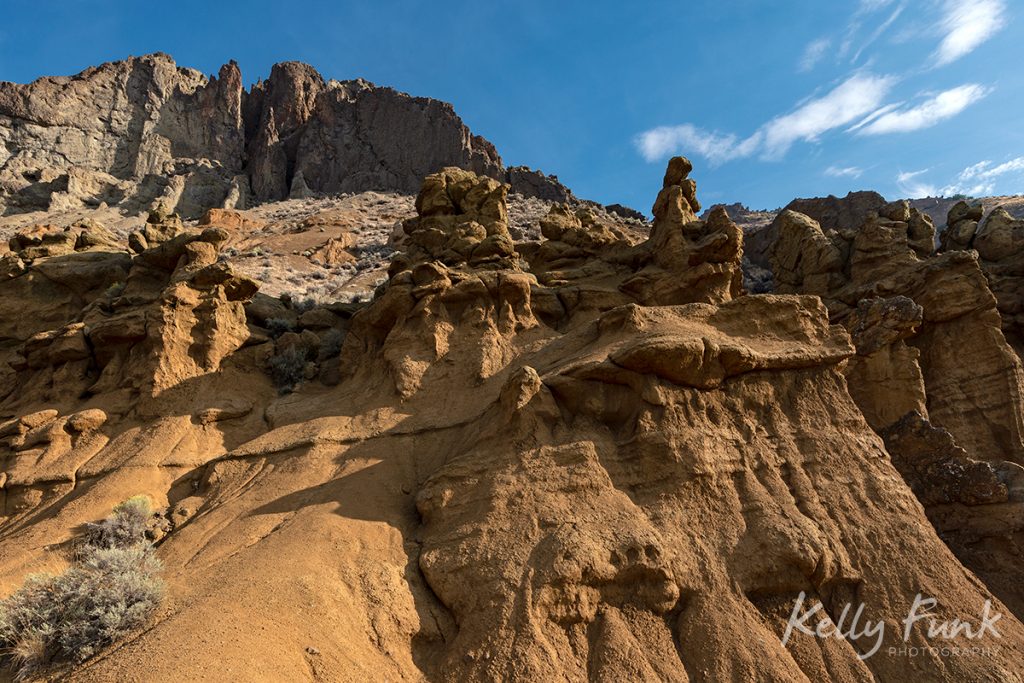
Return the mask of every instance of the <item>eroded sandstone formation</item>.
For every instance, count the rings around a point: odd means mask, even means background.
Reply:
[[[1004,333],[1020,354],[1024,350],[1024,299],[1022,287],[1024,283],[1024,220],[1015,218],[1001,207],[995,207],[983,221],[981,206],[972,206],[960,201],[950,210],[947,222],[948,227],[942,236],[942,249],[947,251],[972,249],[976,251],[992,291],[996,298]]]
[[[673,159],[655,203],[653,232],[641,241],[583,206],[556,207],[543,221],[540,243],[513,242],[508,229],[506,186],[491,178],[450,167],[426,177],[387,281],[369,304],[308,307],[264,296],[217,257],[226,232],[210,225],[191,230],[158,212],[129,249],[99,245],[67,252],[70,237],[19,240],[19,269],[0,283],[0,302],[32,301],[40,315],[24,316],[8,302],[0,310],[0,349],[5,370],[0,420],[0,595],[49,562],[74,528],[132,494],[147,493],[160,507],[160,546],[172,601],[145,631],[73,673],[80,680],[255,677],[448,681],[623,680],[1020,680],[1024,638],[1017,593],[1006,589],[1016,551],[1008,548],[972,565],[1002,595],[999,646],[987,657],[900,656],[901,622],[919,593],[939,598],[936,619],[977,619],[990,592],[939,539],[924,510],[962,558],[981,558],[963,547],[996,542],[981,524],[1017,510],[1020,481],[1003,452],[974,453],[996,436],[950,419],[951,410],[999,409],[958,399],[935,378],[963,334],[994,363],[1004,361],[995,302],[971,253],[918,256],[906,221],[880,217],[849,245],[811,220],[787,214],[777,261],[809,266],[779,280],[812,293],[745,296],[740,285],[742,233],[721,209],[702,220],[688,161]],[[850,601],[890,624],[880,652],[862,661],[874,639],[779,638],[800,594],[834,623]],[[284,393],[266,376],[275,359],[298,362]],[[975,512],[969,528],[953,528],[964,508]],[[917,631],[906,646],[933,644]]]
[[[981,214],[963,202],[953,208],[937,254],[930,221],[904,203],[884,205],[882,214],[853,204],[821,213],[823,223],[795,211],[784,211],[774,222],[775,240],[769,250],[777,292],[817,293],[828,306],[831,319],[847,327],[858,352],[844,369],[849,390],[871,427],[884,436],[894,462],[918,495],[933,523],[963,562],[986,579],[990,588],[1014,606],[1021,604],[1018,538],[1024,527],[1019,520],[1024,512],[1024,493],[1018,484],[1024,463],[1024,377],[1020,358],[1003,333],[1015,331],[1013,313],[1020,300],[1012,283],[1015,222],[999,211],[978,250],[973,250]],[[853,222],[856,215],[864,217],[858,228],[844,227],[838,216]],[[998,241],[1000,248],[984,249]]]

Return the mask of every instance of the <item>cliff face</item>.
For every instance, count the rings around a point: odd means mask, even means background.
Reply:
[[[542,174],[507,173],[494,146],[469,131],[448,103],[408,95],[360,81],[326,81],[308,65],[291,62],[275,65],[268,79],[245,91],[238,65],[230,62],[209,80],[196,70],[178,67],[170,57],[159,53],[94,67],[70,78],[43,78],[29,84],[0,83],[0,213],[70,209],[108,204],[136,214],[161,203],[191,218],[214,206],[230,208],[310,194],[387,190],[415,193],[424,175],[450,165],[513,182],[513,190],[532,197],[568,192],[557,181]]]
[[[158,552],[165,564],[170,598],[145,631],[72,671],[78,681],[190,679],[508,681],[903,681],[1020,681],[1024,640],[1014,547],[985,555],[970,546],[1013,531],[1024,502],[1016,431],[998,435],[993,426],[1021,408],[1019,392],[984,399],[1019,378],[1019,362],[1002,339],[994,300],[972,254],[918,255],[907,245],[909,214],[866,227],[876,249],[861,241],[845,252],[813,219],[789,212],[771,254],[790,293],[747,297],[741,288],[742,230],[719,208],[702,220],[688,161],[675,159],[658,193],[650,235],[640,238],[585,206],[554,206],[540,222],[543,241],[515,242],[509,229],[507,185],[454,167],[428,176],[401,231],[401,246],[372,302],[307,308],[263,296],[220,257],[228,235],[219,228],[188,229],[158,214],[132,239],[133,255],[93,226],[27,233],[15,242],[17,261],[0,282],[0,417],[0,595],[49,562],[78,527],[130,495],[147,494],[162,508]],[[938,598],[934,619],[978,621],[987,599],[999,614],[999,640],[972,641],[961,632],[940,646],[989,648],[984,656],[942,656],[923,627],[904,641],[902,623],[919,595]],[[877,654],[873,635],[822,639],[801,633],[781,646],[787,620],[801,595],[825,633],[861,604],[867,618],[887,623]],[[978,377],[958,394],[939,376],[967,339],[976,340]],[[992,583],[987,586],[961,564],[928,520],[947,530],[964,518],[953,548]],[[887,390],[910,417],[894,419],[877,400]],[[975,425],[966,418],[988,410],[992,419]],[[297,115],[281,113],[283,131]]]
[[[1011,605],[1024,605],[1020,579],[1020,551],[1024,530],[1020,492],[1024,474],[1024,374],[1019,353],[1020,270],[1024,224],[998,208],[979,226],[983,210],[960,202],[951,211],[938,250],[932,220],[905,201],[888,203],[873,193],[855,193],[845,199],[803,200],[793,205],[809,212],[783,211],[768,230],[775,237],[768,251],[778,292],[820,295],[833,322],[847,327],[858,350],[844,370],[850,393],[873,428],[884,436],[894,461],[921,499],[930,518],[964,563],[988,581],[988,586]]]

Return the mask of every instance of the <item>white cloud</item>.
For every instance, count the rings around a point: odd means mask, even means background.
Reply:
[[[959,175],[956,182],[941,188],[940,193],[946,196],[961,194],[972,196],[979,196],[990,195],[994,193],[997,179],[1007,174],[1024,172],[1024,157],[1018,157],[993,167],[991,161],[981,161],[964,169]]]
[[[938,28],[944,36],[934,55],[938,67],[955,61],[971,52],[1004,27],[1006,21],[1005,0],[946,0],[943,9],[943,16]]]
[[[876,110],[897,80],[892,77],[858,73],[821,97],[807,100],[790,113],[770,120],[748,137],[741,139],[735,135],[705,130],[690,124],[657,127],[641,133],[634,142],[646,161],[654,161],[676,153],[699,155],[716,164],[760,153],[763,158],[781,158],[796,141],[813,141],[826,132],[846,125]]]
[[[857,62],[864,51],[880,38],[895,22],[903,12],[905,8],[905,4],[900,4],[885,21],[880,24],[872,33],[860,46],[852,58],[852,62]],[[885,2],[886,5],[891,3]]]
[[[763,154],[769,158],[781,158],[797,140],[813,141],[827,131],[844,126],[876,110],[896,82],[895,78],[887,76],[876,76],[869,74],[856,74],[822,97],[810,100],[791,113],[774,119],[761,127],[764,133]]]
[[[641,153],[647,161],[654,161],[678,152],[702,156],[714,164],[718,164],[737,158],[750,156],[755,151],[759,141],[756,135],[741,142],[735,135],[707,131],[690,124],[684,124],[677,126],[662,126],[647,131],[638,136],[636,143]]]
[[[858,8],[858,12],[872,12],[890,5],[896,0],[861,0]]]
[[[826,38],[821,38],[808,44],[801,58],[799,66],[801,72],[807,72],[812,70],[819,62],[831,45],[831,40]]]
[[[838,178],[858,178],[864,173],[863,169],[854,166],[846,167],[841,167],[833,165],[825,169],[824,173],[826,176]]]
[[[897,177],[897,184],[901,193],[910,198],[916,198],[930,196],[943,196],[947,197],[961,194],[974,197],[993,195],[996,191],[996,182],[1002,176],[1013,173],[1024,173],[1024,157],[1018,157],[992,167],[993,162],[986,160],[969,166],[962,171],[954,182],[941,187],[923,180],[921,176],[929,172],[929,168],[919,171],[900,173]]]
[[[936,186],[918,180],[919,177],[927,173],[929,169],[912,172],[901,172],[897,177],[897,184],[901,193],[908,198],[919,198],[936,196],[940,193]]]
[[[990,180],[1009,173],[1020,171],[1024,171],[1024,157],[1018,157],[995,167],[991,167],[992,161],[982,161],[965,169],[960,175],[960,180],[968,180],[976,178],[986,180]]]
[[[968,84],[939,93],[917,106],[901,109],[891,109],[881,114],[875,113],[869,120],[863,121],[851,129],[863,135],[873,135],[910,132],[930,127],[958,114],[987,95],[991,91],[978,84]]]
[[[984,172],[987,168],[991,166],[992,161],[985,160],[966,168],[960,175],[960,179],[970,179],[975,177]]]

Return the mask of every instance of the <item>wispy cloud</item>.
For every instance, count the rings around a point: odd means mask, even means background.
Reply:
[[[1019,157],[993,167],[991,161],[982,161],[965,169],[960,175],[960,180],[968,180],[976,178],[986,180],[990,180],[1011,173],[1024,171],[1024,157]]]
[[[1004,176],[1012,174],[1024,174],[1024,155],[994,166],[992,161],[981,161],[962,170],[955,180],[947,185],[941,186],[923,180],[922,176],[929,173],[930,169],[900,173],[897,177],[897,185],[901,193],[910,198],[916,198],[930,196],[952,196],[961,194],[975,197],[995,194],[997,182]]]
[[[927,173],[931,169],[924,169],[919,171],[909,172],[900,172],[897,178],[897,184],[900,191],[905,197],[914,199],[919,198],[935,196],[939,194],[938,187],[919,180],[920,177]]]
[[[801,72],[810,72],[821,61],[831,44],[831,40],[827,38],[820,38],[809,43],[806,47],[799,63],[799,68]]]
[[[939,92],[922,93],[903,101],[890,98],[897,83],[916,80],[924,73],[920,70],[879,76],[864,65],[830,88],[796,103],[790,112],[765,121],[748,134],[702,128],[691,123],[653,128],[638,135],[634,142],[644,158],[651,162],[677,152],[701,157],[716,165],[742,158],[781,159],[799,142],[818,142],[825,134],[839,130],[860,136],[908,133],[933,127],[958,115],[990,94],[993,88],[979,83],[969,83]],[[827,59],[859,61],[871,49],[899,22],[921,21],[914,35],[941,41],[931,57],[931,67],[947,65],[970,53],[1005,26],[1008,19],[1008,0],[855,0],[847,25],[837,34],[822,36],[806,44],[798,65],[799,71],[808,72]],[[920,178],[924,171],[901,174],[903,184],[918,191],[944,189],[942,185],[925,184]],[[844,168],[830,167],[833,177],[857,177],[833,175]]]
[[[1006,0],[946,0],[943,6],[943,15],[938,27],[944,36],[934,55],[937,67],[956,61],[971,52],[1003,28],[1006,22]]]
[[[808,101],[792,113],[774,119],[763,126],[764,138],[764,155],[769,158],[781,158],[797,140],[814,141],[825,132],[848,125],[877,109],[896,82],[895,78],[888,76],[877,76],[869,74],[856,74],[822,97]]]
[[[991,161],[982,161],[966,168],[961,172],[955,182],[941,189],[942,194],[948,196],[958,194],[965,194],[971,196],[981,196],[993,194],[998,180],[1005,175],[1024,173],[1024,157],[1018,157],[997,165],[993,166]]]
[[[958,114],[987,95],[991,91],[980,84],[967,84],[940,93],[915,106],[903,108],[890,106],[884,113],[875,112],[867,121],[862,121],[851,129],[862,135],[873,135],[911,132],[933,126]]]
[[[642,155],[648,161],[654,161],[678,152],[697,155],[706,158],[715,165],[737,158],[750,156],[756,150],[759,140],[751,138],[741,142],[734,134],[724,134],[705,130],[690,124],[674,126],[663,126],[651,129],[639,135],[635,141]]]
[[[896,0],[860,0],[858,8],[858,12],[872,12],[886,7],[892,4]]]
[[[858,4],[846,26],[844,35],[838,47],[837,56],[841,59],[847,58],[856,43],[860,45],[851,61],[855,62],[870,43],[875,41],[895,20],[902,11],[902,2],[890,19],[883,23],[867,40],[863,41],[857,37],[866,24],[871,24],[871,15],[894,4],[897,0],[861,0]]]
[[[824,175],[836,178],[851,178],[855,179],[860,177],[864,172],[864,170],[858,167],[853,166],[847,167],[843,167],[832,165],[825,169]]]
[[[874,43],[893,25],[903,12],[906,6],[905,3],[901,3],[889,16],[886,20],[882,22],[860,46],[852,58],[852,62],[857,62],[864,51]],[[884,4],[886,5],[891,4],[891,1]]]
[[[791,113],[774,118],[761,126],[749,137],[741,138],[736,135],[704,130],[691,124],[658,127],[641,133],[636,139],[636,146],[647,161],[654,161],[674,153],[697,154],[716,164],[760,154],[763,159],[779,159],[798,141],[815,141],[826,132],[846,126],[878,109],[885,97],[898,80],[892,77],[857,73],[821,97],[806,100]]]

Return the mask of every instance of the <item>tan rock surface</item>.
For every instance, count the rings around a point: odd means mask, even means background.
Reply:
[[[910,207],[890,206],[887,220],[871,212],[858,230],[824,232],[814,219],[784,212],[776,222],[782,226],[772,252],[779,291],[812,291],[821,295],[829,307],[832,319],[848,327],[858,352],[845,369],[849,390],[871,427],[884,436],[898,468],[917,493],[935,526],[965,564],[983,576],[992,590],[1017,609],[1022,603],[1019,588],[1022,576],[1018,542],[1024,510],[1017,492],[1008,497],[1007,486],[1018,481],[1024,459],[1024,375],[1021,360],[1002,334],[1007,322],[999,313],[1017,297],[1004,289],[1004,303],[1000,305],[989,286],[993,279],[978,251],[963,251],[975,243],[981,209],[962,202],[953,207],[943,239],[944,253],[928,256],[920,247],[932,240],[930,228]],[[988,240],[1013,243],[1013,220],[997,211]],[[821,259],[822,252],[843,255],[838,261]],[[800,280],[807,270],[826,274]],[[997,252],[1012,260],[1013,249]]]
[[[944,491],[950,480],[929,478],[944,461],[907,457],[906,481],[847,389],[846,364],[908,343],[920,345],[926,395],[944,397],[927,371],[949,361],[926,361],[925,336],[990,333],[991,349],[1001,335],[992,295],[959,296],[985,283],[971,255],[953,254],[890,268],[872,255],[862,272],[885,274],[881,283],[854,282],[833,298],[791,294],[743,296],[738,283],[743,234],[722,210],[701,221],[689,164],[680,158],[669,166],[649,238],[636,239],[602,217],[559,208],[548,214],[545,243],[516,245],[509,237],[505,187],[491,179],[448,169],[427,179],[385,284],[368,304],[315,306],[257,295],[255,285],[219,257],[233,236],[221,228],[189,229],[135,255],[98,253],[124,264],[123,287],[74,299],[67,292],[47,317],[21,324],[10,306],[0,310],[10,389],[0,404],[0,595],[11,591],[28,572],[54,565],[74,529],[132,494],[148,494],[162,507],[166,528],[157,550],[166,567],[170,596],[147,629],[73,671],[75,680],[749,680],[1023,680],[1024,625],[1002,602],[999,647],[988,657],[901,656],[899,626],[919,593],[939,598],[936,617],[976,619],[991,592],[940,540],[912,491],[917,471],[929,490]],[[799,637],[783,648],[779,643],[794,602],[802,592],[834,622],[851,600],[890,626],[879,654],[861,661],[872,642]],[[37,259],[0,286],[32,295],[38,269],[84,281],[78,253]],[[290,348],[307,363],[290,392],[281,394],[266,376],[267,361]],[[1004,489],[985,476],[987,461],[956,495],[992,507]],[[873,289],[906,295],[915,304],[888,301],[851,314]],[[877,234],[898,247],[907,240],[888,222]],[[858,323],[853,336],[829,318],[837,313]],[[538,257],[549,241],[565,262]],[[319,381],[332,357],[338,382]],[[932,644],[916,631],[909,645]]]
[[[952,208],[947,221],[950,227],[943,233],[943,249],[950,250],[975,249],[990,286],[996,298],[1004,333],[1020,354],[1024,350],[1024,299],[1022,295],[1024,280],[1024,220],[1014,217],[1002,206],[996,206],[980,224],[982,205],[968,206],[966,202],[960,202]]]
[[[890,220],[871,213],[861,228],[843,234],[835,230],[824,231],[814,219],[787,211],[777,218],[778,236],[770,251],[778,292],[818,293],[827,304],[833,320],[849,326],[860,324],[852,312],[867,298],[905,296],[924,309],[920,332],[907,342],[920,351],[919,363],[927,397],[927,412],[935,424],[949,430],[960,444],[976,459],[1024,461],[1024,379],[1021,362],[1002,334],[999,312],[977,256],[961,251],[922,257],[911,247],[913,210],[909,210],[908,221]],[[891,371],[916,385],[916,373],[906,364],[912,360],[903,352],[897,363],[905,369]]]

